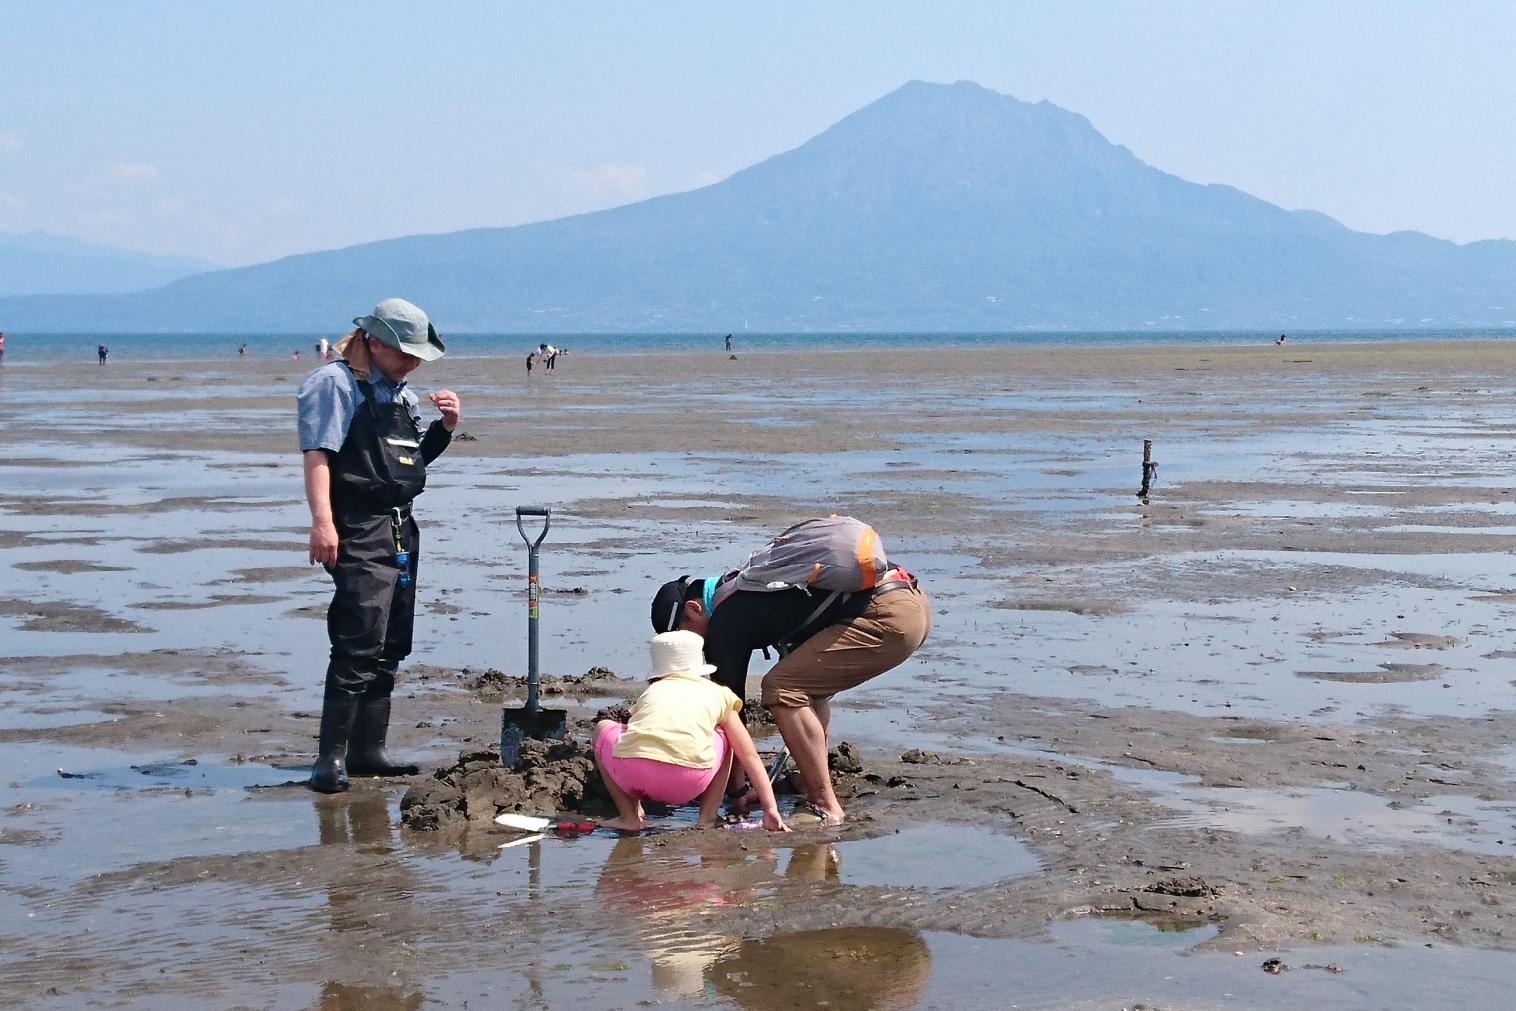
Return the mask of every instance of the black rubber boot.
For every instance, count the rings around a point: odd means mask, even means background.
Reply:
[[[345,762],[349,741],[362,696],[352,693],[328,690],[324,698],[318,747],[318,758],[313,765],[309,785],[318,792],[333,793],[345,791],[349,784]]]
[[[417,775],[420,771],[418,766],[394,763],[386,754],[385,747],[391,711],[391,700],[388,696],[379,698],[365,698],[360,704],[347,754],[347,770],[350,775],[376,777]]]

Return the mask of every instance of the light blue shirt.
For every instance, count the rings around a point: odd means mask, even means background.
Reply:
[[[323,449],[335,453],[340,450],[363,397],[358,385],[360,381],[340,360],[317,367],[304,378],[297,395],[300,451]],[[389,379],[377,368],[371,368],[368,382],[375,401],[380,404],[389,404],[398,400],[406,405],[413,419],[419,424],[420,413],[417,399],[403,380],[397,383]]]

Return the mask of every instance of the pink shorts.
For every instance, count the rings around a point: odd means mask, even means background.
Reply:
[[[594,751],[602,773],[610,777],[620,788],[633,797],[671,805],[685,804],[701,795],[724,766],[729,748],[724,731],[716,728],[712,739],[717,759],[712,767],[704,769],[687,767],[650,759],[617,757],[613,753],[613,747],[627,728],[625,724],[611,724],[598,734],[594,743]]]

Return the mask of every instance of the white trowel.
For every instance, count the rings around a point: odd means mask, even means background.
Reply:
[[[551,818],[511,813],[501,813],[494,819],[495,823],[504,827],[525,832],[541,832],[552,824]]]

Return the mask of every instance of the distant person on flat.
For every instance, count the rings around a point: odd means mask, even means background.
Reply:
[[[107,362],[109,354],[109,347],[102,342],[97,345],[97,361],[101,366]]]

